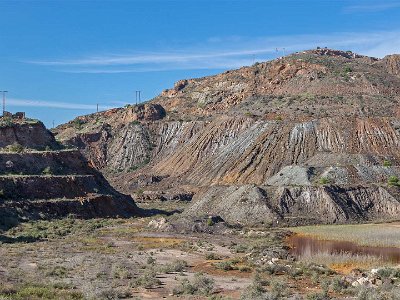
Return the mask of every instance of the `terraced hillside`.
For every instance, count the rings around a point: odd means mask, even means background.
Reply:
[[[125,192],[135,194],[142,200],[188,200],[194,195],[192,206],[184,213],[190,218],[204,215],[219,215],[228,222],[246,224],[277,224],[340,223],[369,220],[398,218],[400,210],[399,182],[400,174],[400,56],[394,55],[378,59],[347,52],[325,49],[318,49],[294,54],[286,57],[209,77],[179,81],[173,89],[167,90],[148,103],[85,116],[58,127],[55,132],[60,140],[67,144],[78,146],[91,163],[108,177],[115,187]]]
[[[0,228],[6,227],[22,220],[42,218],[57,218],[73,214],[81,218],[116,216],[127,216],[137,213],[137,209],[131,197],[123,195],[113,189],[99,172],[89,166],[87,161],[77,149],[64,149],[56,141],[51,133],[39,121],[26,119],[19,120],[2,118],[0,129],[1,144],[0,155]]]

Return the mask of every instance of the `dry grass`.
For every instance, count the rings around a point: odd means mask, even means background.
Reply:
[[[380,258],[375,256],[369,255],[363,255],[347,253],[343,253],[333,254],[326,252],[322,252],[318,253],[314,253],[310,255],[304,255],[299,259],[305,263],[313,263],[327,266],[332,269],[340,273],[348,273],[352,270],[356,268],[371,269],[371,268],[382,267],[390,264],[385,262]]]
[[[331,225],[309,226],[290,228],[291,231],[308,236],[312,236],[318,239],[325,240],[348,241],[355,243],[362,246],[393,247],[400,247],[400,223],[386,223],[384,224],[373,224],[351,225]]]

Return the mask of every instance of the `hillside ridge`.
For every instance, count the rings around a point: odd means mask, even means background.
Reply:
[[[352,52],[327,49],[317,49],[295,53],[285,57],[202,78],[178,81],[172,89],[166,90],[149,102],[80,117],[55,129],[56,137],[64,143],[79,147],[90,162],[104,174],[117,189],[133,195],[143,201],[195,199],[189,211],[198,215],[215,213],[221,215],[221,211],[205,211],[205,207],[217,207],[210,202],[203,207],[196,204],[207,199],[211,200],[227,193],[231,187],[253,185],[268,192],[258,200],[272,210],[274,218],[298,220],[294,224],[348,222],[364,219],[393,218],[400,205],[398,189],[400,173],[400,96],[399,55],[391,55],[381,59],[359,55]],[[311,193],[315,197],[309,209],[331,214],[324,219],[311,221],[299,211],[301,200]],[[237,211],[246,211],[246,193],[241,193],[241,201],[235,202]],[[391,203],[389,211],[379,209],[385,201]],[[315,203],[323,203],[334,208],[327,211]],[[349,210],[344,203],[348,203],[359,208]],[[241,222],[236,217],[231,222]],[[207,191],[215,196],[208,197]],[[286,190],[285,196],[279,191]]]

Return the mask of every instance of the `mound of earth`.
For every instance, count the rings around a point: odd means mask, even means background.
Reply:
[[[77,149],[63,149],[50,131],[46,130],[43,124],[36,120],[24,119],[20,120],[8,119],[4,117],[0,119],[0,134],[1,138],[0,161],[0,228],[4,228],[22,220],[28,220],[42,218],[59,218],[72,214],[82,218],[117,216],[129,216],[137,213],[138,209],[131,197],[118,192],[111,187],[100,172],[91,167],[82,154]]]
[[[148,103],[84,116],[58,127],[54,132],[63,143],[79,147],[91,164],[103,173],[118,190],[137,195],[144,200],[190,200],[193,194],[193,203],[186,213],[193,216],[220,215],[224,220],[239,223],[289,224],[353,222],[397,217],[400,206],[399,188],[400,182],[400,92],[399,55],[392,55],[379,60],[349,52],[326,49],[318,49],[293,54],[282,58],[203,78],[178,81],[173,89],[166,90]]]

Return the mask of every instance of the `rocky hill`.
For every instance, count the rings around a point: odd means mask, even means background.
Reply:
[[[99,172],[91,167],[79,151],[75,149],[63,149],[50,131],[46,130],[43,124],[37,120],[23,119],[10,119],[3,117],[0,122],[0,229],[22,220],[42,218],[58,218],[72,214],[84,218],[114,216],[127,216],[137,213],[137,209],[131,197],[122,194],[114,190]]]
[[[400,56],[394,55],[378,59],[347,52],[327,49],[318,49],[293,54],[286,57],[204,78],[178,81],[175,86],[147,103],[80,117],[55,129],[57,138],[67,144],[78,146],[93,166],[102,171],[119,190],[129,193],[135,193],[140,200],[189,200],[194,195],[192,206],[184,213],[188,216],[218,215],[230,223],[259,224],[341,223],[361,220],[398,218],[400,210],[399,183],[400,171]]]

